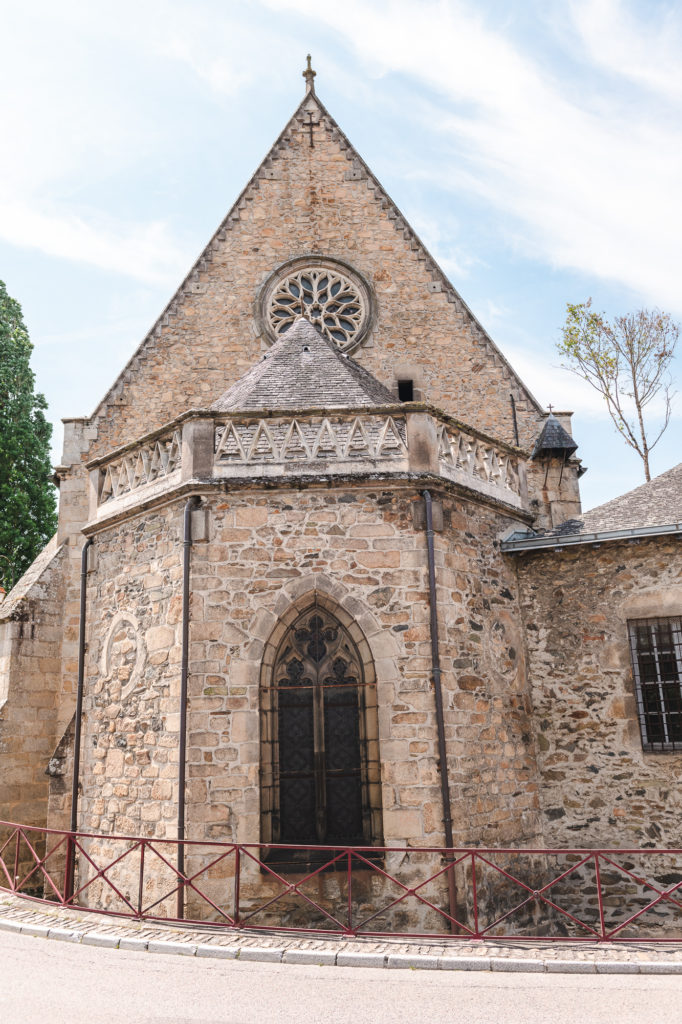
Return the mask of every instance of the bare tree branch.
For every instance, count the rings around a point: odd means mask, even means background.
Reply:
[[[650,480],[649,456],[670,423],[674,394],[670,368],[681,330],[666,312],[642,309],[609,322],[604,315],[593,312],[591,298],[580,304],[567,304],[567,316],[557,348],[566,361],[562,366],[585,380],[602,395],[613,423],[627,444],[642,458],[646,481]],[[659,395],[663,403],[663,424],[653,440],[649,436],[650,427],[645,421],[645,409]]]

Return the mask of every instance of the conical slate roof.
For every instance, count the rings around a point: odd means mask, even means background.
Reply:
[[[288,331],[275,342],[263,359],[227,390],[212,407],[215,412],[269,410],[287,410],[311,408],[343,408],[384,406],[397,403],[395,395],[362,367],[347,356],[341,354],[333,343],[322,337],[311,323],[303,317],[299,317]]]
[[[567,458],[577,450],[578,446],[572,437],[562,426],[556,417],[550,413],[535,444],[531,457],[533,459],[550,456]]]

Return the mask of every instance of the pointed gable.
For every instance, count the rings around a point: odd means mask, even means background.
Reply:
[[[521,443],[530,445],[537,434],[540,408],[432,258],[426,248],[312,90],[307,94],[147,337],[89,421],[89,459],[161,425],[188,408],[204,405],[253,366],[273,340],[258,312],[264,291],[291,261],[326,260],[350,266],[370,288],[373,307],[371,322],[353,358],[391,390],[399,379],[413,379],[420,397],[498,438],[515,443],[513,398]]]
[[[333,409],[390,405],[396,402],[395,396],[369,373],[347,356],[340,353],[334,344],[322,337],[307,319],[299,317],[294,324],[272,347],[262,360],[223,394],[213,407],[218,412],[234,411],[285,410],[312,408]]]

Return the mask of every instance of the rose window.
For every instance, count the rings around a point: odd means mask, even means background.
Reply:
[[[276,338],[282,336],[298,316],[305,315],[321,333],[345,352],[356,347],[366,332],[369,320],[369,293],[367,287],[354,274],[335,268],[330,262],[300,265],[277,279],[268,290],[264,311],[267,329]]]

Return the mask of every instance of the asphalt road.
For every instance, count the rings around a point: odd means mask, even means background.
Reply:
[[[614,1024],[682,1023],[682,976],[500,974],[301,966],[202,959],[95,948],[0,932],[0,1023],[5,1024],[227,1024],[482,1024]]]

